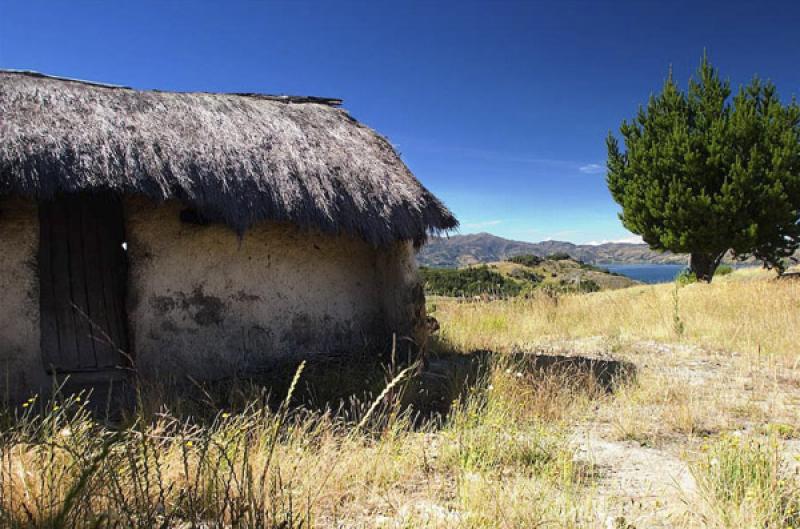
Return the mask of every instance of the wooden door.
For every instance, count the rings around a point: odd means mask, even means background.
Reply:
[[[127,270],[122,206],[119,199],[109,194],[77,194],[60,196],[54,200],[41,203],[39,208],[40,226],[39,272],[40,276],[41,345],[45,368],[51,373],[65,373],[107,370],[124,364],[128,346],[127,320],[125,310],[125,293]]]

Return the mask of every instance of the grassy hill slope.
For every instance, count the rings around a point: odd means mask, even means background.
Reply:
[[[520,262],[502,261],[467,266],[455,269],[421,267],[420,272],[425,282],[426,292],[431,295],[462,296],[468,297],[487,294],[496,297],[505,297],[531,293],[537,289],[565,292],[569,291],[586,292],[623,288],[639,283],[627,277],[611,273],[599,267],[582,263],[573,259],[541,259],[534,256],[516,256],[512,259]]]

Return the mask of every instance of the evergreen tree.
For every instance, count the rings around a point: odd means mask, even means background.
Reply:
[[[631,122],[623,121],[620,131],[625,145],[624,152],[615,137],[609,133],[607,182],[613,198],[622,206],[621,220],[626,228],[639,235],[654,249],[690,254],[690,268],[699,280],[710,281],[724,254],[730,249],[736,257],[756,256],[767,267],[783,272],[785,259],[800,246],[800,108],[794,99],[784,106],[778,97],[774,85],[755,78],[731,99],[730,82],[722,80],[704,55],[695,79],[691,79],[686,94],[673,81],[671,70],[660,94],[653,96]]]

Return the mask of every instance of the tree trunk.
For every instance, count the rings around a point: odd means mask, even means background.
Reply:
[[[695,253],[690,254],[689,264],[690,272],[695,276],[698,281],[703,282],[710,283],[716,270],[720,263],[725,252],[717,254]]]

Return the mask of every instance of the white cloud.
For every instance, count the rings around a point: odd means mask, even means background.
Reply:
[[[584,244],[591,245],[598,245],[612,243],[642,244],[644,242],[640,236],[636,235],[631,235],[631,236],[613,240],[591,241]]]
[[[592,164],[587,164],[580,167],[579,170],[581,173],[588,174],[600,174],[605,172],[606,168],[602,165],[594,163],[590,163]]]
[[[472,223],[467,223],[462,225],[463,228],[473,229],[499,225],[504,221],[501,220],[487,220],[489,221],[484,221]]]

